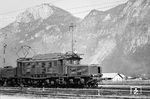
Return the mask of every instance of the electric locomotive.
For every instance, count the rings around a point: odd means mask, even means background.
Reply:
[[[98,65],[86,65],[80,64],[81,59],[82,59],[79,54],[72,52],[68,52],[64,54],[62,53],[57,53],[41,54],[34,56],[31,58],[21,58],[17,59],[17,67],[14,68],[9,66],[2,69],[1,68],[0,77],[0,85],[3,86],[14,86],[33,87],[45,87],[49,88],[53,87],[66,88],[75,87],[73,88],[93,87],[97,87],[99,79],[100,79],[101,75],[101,67]]]

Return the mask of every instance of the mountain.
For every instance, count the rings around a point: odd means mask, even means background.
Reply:
[[[147,74],[148,76],[150,73],[150,45],[149,47],[150,41],[150,30],[149,32],[150,20],[149,18],[150,14],[150,1],[148,0],[130,0],[126,3],[118,6],[109,10],[102,12],[103,11],[92,10],[80,23],[80,25],[78,25],[76,33],[77,37],[76,41],[80,41],[77,45],[83,48],[78,50],[83,52],[87,54],[87,56],[85,56],[85,63],[90,62],[88,63],[94,64],[92,63],[97,63],[101,64],[103,72],[118,72],[133,75]]]
[[[101,64],[103,72],[118,72],[131,75],[150,75],[150,30],[150,0],[130,0],[124,4],[122,4],[106,11],[99,11],[95,9],[90,12],[84,19],[80,19],[75,17],[66,11],[51,5],[45,4],[28,9],[17,17],[16,21],[10,24],[4,28],[0,30],[0,33],[8,33],[6,42],[8,43],[7,50],[7,56],[6,54],[8,64],[14,64],[15,59],[17,58],[16,51],[17,48],[22,45],[27,45],[31,46],[33,50],[37,53],[62,52],[69,51],[71,47],[71,34],[69,31],[69,27],[70,23],[76,24],[76,27],[74,28],[75,50],[79,52],[84,54],[82,63],[91,64]],[[1,40],[0,42],[4,42],[4,36],[1,36]],[[0,54],[2,55],[2,44],[1,46]]]

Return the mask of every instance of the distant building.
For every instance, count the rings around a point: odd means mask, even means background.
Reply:
[[[145,78],[139,77],[134,77],[128,76],[127,79],[130,80],[147,80]]]
[[[126,76],[122,74],[118,73],[102,73],[103,75],[102,74],[102,79],[105,80],[118,81],[122,81],[126,79]]]

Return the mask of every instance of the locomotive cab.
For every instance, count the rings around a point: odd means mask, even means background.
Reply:
[[[80,60],[82,59],[79,55],[73,52],[68,52],[65,54],[66,64],[72,64],[76,65],[80,64]]]
[[[96,76],[101,77],[101,69],[99,65],[97,64],[86,65],[84,64],[80,64],[81,59],[83,59],[79,56],[80,55],[75,53],[71,52],[73,53],[66,53],[65,56],[66,63],[65,66],[65,74],[71,76],[82,76],[80,75],[85,76]]]
[[[99,65],[97,64],[88,65],[84,64],[80,64],[81,59],[83,59],[78,55],[80,54],[72,53],[66,53],[65,56],[65,58],[64,58],[66,62],[65,61],[64,69],[65,67],[64,71],[65,70],[64,72],[65,74],[68,78],[69,84],[73,84],[72,83],[77,87],[78,86],[86,87],[84,86],[92,87],[96,87],[98,83],[96,82],[98,82],[100,77],[101,77],[101,69]]]

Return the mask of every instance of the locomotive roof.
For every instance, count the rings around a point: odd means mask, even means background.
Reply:
[[[98,64],[67,64],[67,66],[78,67],[76,66],[81,66],[94,67],[100,67],[100,65]]]
[[[43,60],[48,59],[62,59],[63,54],[61,53],[50,53],[46,54],[39,54],[35,56],[34,55],[32,59],[38,60],[41,59]]]
[[[40,54],[36,55],[31,58],[21,58],[17,60],[19,61],[30,61],[43,60],[54,60],[67,59],[72,59],[70,58],[75,59],[82,59],[78,54],[72,53],[66,52],[68,53],[63,54],[65,53],[52,53],[44,54]]]

